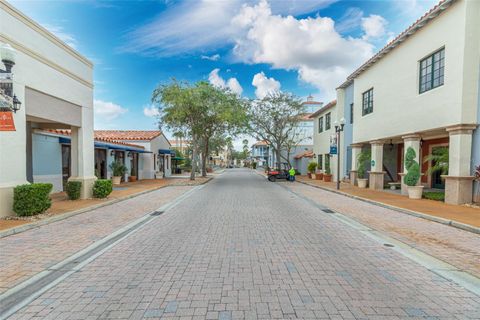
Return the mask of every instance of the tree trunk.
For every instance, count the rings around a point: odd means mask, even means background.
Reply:
[[[192,135],[192,157],[191,162],[192,166],[191,171],[190,180],[195,180],[196,163],[197,149],[197,148],[194,135],[193,137]]]
[[[275,150],[276,154],[276,163],[277,169],[281,169],[281,152],[280,148],[276,148]]]
[[[207,172],[206,170],[208,154],[209,149],[208,144],[209,139],[205,139],[205,144],[202,156],[202,177],[206,177],[207,176]]]

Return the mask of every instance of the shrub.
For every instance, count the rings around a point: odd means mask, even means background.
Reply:
[[[405,166],[407,170],[407,173],[404,178],[404,181],[407,186],[415,186],[418,182],[420,178],[420,168],[419,163],[415,161],[416,154],[413,148],[410,146],[407,150],[405,157]]]
[[[30,184],[20,185],[14,188],[14,200],[13,209],[15,213],[19,216],[30,216],[43,213],[51,206],[51,199],[48,197],[53,187],[53,185],[49,183],[34,183]]]
[[[308,172],[313,173],[315,173],[316,168],[317,168],[318,163],[313,161],[309,163],[307,167]]]
[[[106,198],[112,191],[112,181],[108,179],[99,179],[95,181],[93,188],[93,196],[96,198]]]
[[[113,176],[120,176],[120,177],[124,176],[127,171],[127,168],[121,162],[117,161],[113,161],[110,165],[109,167],[111,168],[113,172]]]
[[[424,198],[432,200],[440,201],[444,201],[445,197],[445,194],[442,192],[424,192],[423,195]]]
[[[252,169],[256,169],[257,165],[256,161],[255,163],[254,161],[252,164]]]
[[[325,174],[327,175],[331,175],[331,170],[330,166],[327,166],[325,170]]]
[[[416,163],[415,159],[416,155],[415,150],[411,147],[409,147],[406,152],[405,157],[405,167],[407,170],[412,166],[415,161]]]
[[[362,151],[357,157],[357,174],[358,178],[363,179],[365,178],[366,170],[365,164],[366,162],[370,162],[371,156],[371,152],[369,151]]]
[[[68,181],[66,187],[66,191],[67,195],[70,200],[76,200],[80,198],[80,194],[81,188],[82,183],[79,181]]]

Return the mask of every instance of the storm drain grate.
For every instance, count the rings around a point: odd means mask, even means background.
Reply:
[[[151,213],[150,216],[159,216],[165,212],[163,211],[155,211]]]
[[[389,247],[394,247],[394,245],[388,243],[384,243],[384,246]]]
[[[334,211],[330,209],[326,208],[327,209],[322,209],[323,212],[328,213],[334,213]]]

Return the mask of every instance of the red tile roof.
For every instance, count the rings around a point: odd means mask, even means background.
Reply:
[[[107,139],[112,141],[125,140],[144,140],[148,141],[152,140],[163,133],[159,130],[149,130],[145,131],[141,130],[95,130],[95,138]]]
[[[258,141],[252,146],[261,146],[268,145],[268,143],[264,140],[260,141]]]
[[[377,53],[371,58],[362,65],[350,75],[348,76],[346,81],[339,86],[339,88],[344,88],[351,84],[354,78],[366,70],[389,52],[399,45],[405,40],[427,24],[432,20],[438,16],[445,10],[458,0],[441,0],[441,1],[406,29],[391,41]]]
[[[127,143],[121,141],[117,141],[106,138],[99,137],[95,136],[93,140],[104,142],[120,145],[134,147],[140,149],[144,149],[144,147],[138,145]],[[45,131],[59,135],[70,136],[71,136],[71,130],[69,129],[46,129],[42,131]]]
[[[336,106],[337,100],[333,100],[318,110],[314,113],[310,115],[310,118],[314,118],[320,114],[328,109],[332,108],[332,107]]]
[[[307,158],[313,158],[314,154],[312,150],[308,150],[306,151],[305,151],[296,155],[295,155],[294,159],[298,159],[306,157]]]

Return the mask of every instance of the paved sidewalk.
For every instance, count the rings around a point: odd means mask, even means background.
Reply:
[[[132,221],[156,209],[194,187],[186,186],[175,186],[157,190],[143,195],[80,214],[72,217],[0,239],[0,293],[4,292],[10,288],[24,281],[34,275],[54,265],[98,240],[108,235]]]
[[[480,297],[417,264],[400,254],[334,218],[282,188],[247,170],[231,170],[213,181],[164,214],[154,219],[60,283],[47,291],[17,313],[10,319],[143,319],[346,319],[480,319]]]
[[[393,206],[449,220],[451,220],[476,227],[480,227],[480,209],[463,206],[445,204],[444,202],[425,199],[419,200],[413,200],[399,194],[383,191],[377,191],[355,187],[348,183],[342,183],[340,191],[351,195],[371,200]],[[327,183],[320,180],[312,180],[305,176],[299,176],[298,180],[305,183],[330,189],[335,190],[336,186],[334,182]]]
[[[355,219],[364,224],[381,231],[426,253],[479,277],[480,277],[480,236],[476,234],[405,214],[400,212],[364,202],[338,194],[298,183],[293,184],[285,183],[284,186],[316,202]]]

